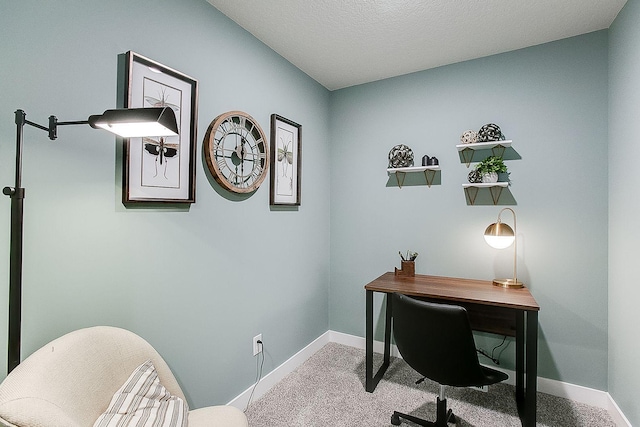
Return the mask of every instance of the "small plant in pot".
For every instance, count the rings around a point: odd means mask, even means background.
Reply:
[[[489,156],[478,164],[475,169],[482,177],[482,183],[493,183],[498,181],[498,174],[503,173],[508,174],[508,170],[506,165],[501,157],[493,156]]]

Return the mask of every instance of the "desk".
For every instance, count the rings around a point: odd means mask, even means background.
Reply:
[[[413,277],[395,276],[393,272],[387,272],[365,286],[366,294],[366,391],[373,392],[389,365],[392,311],[391,298],[386,297],[384,347],[384,357],[383,362],[377,373],[373,376],[373,334],[374,330],[373,311],[373,292],[379,292],[388,294],[396,292],[433,302],[453,304],[463,306],[467,309],[471,325],[474,330],[516,337],[516,399],[520,418],[524,427],[534,427],[536,423],[537,362],[538,318],[539,306],[527,288],[507,289],[492,285],[491,281],[420,275]]]

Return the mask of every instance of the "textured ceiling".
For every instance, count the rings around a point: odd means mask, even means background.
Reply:
[[[215,7],[289,61],[328,89],[333,90],[485,56],[509,51],[608,28],[627,0],[207,0]]]

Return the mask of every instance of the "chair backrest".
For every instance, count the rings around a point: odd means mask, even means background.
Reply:
[[[486,378],[479,363],[471,328],[465,308],[459,306],[433,303],[422,301],[400,294],[393,294],[392,299],[393,333],[396,345],[404,360],[414,369],[422,375],[443,385],[463,387],[486,384]]]
[[[14,369],[0,385],[0,424],[21,427],[90,427],[107,408],[113,395],[123,384],[135,369],[147,360],[152,360],[161,382],[172,394],[184,399],[184,395],[166,363],[150,344],[132,332],[113,327],[99,326],[71,332],[51,342],[35,352]]]

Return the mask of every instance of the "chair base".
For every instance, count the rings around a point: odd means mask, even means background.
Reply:
[[[455,415],[453,414],[451,409],[447,410],[446,399],[441,400],[438,396],[437,401],[437,414],[436,421],[432,422],[410,415],[394,411],[394,412],[391,418],[391,424],[396,425],[396,426],[401,424],[401,418],[411,421],[421,426],[436,427],[447,427],[449,423],[456,423]]]

